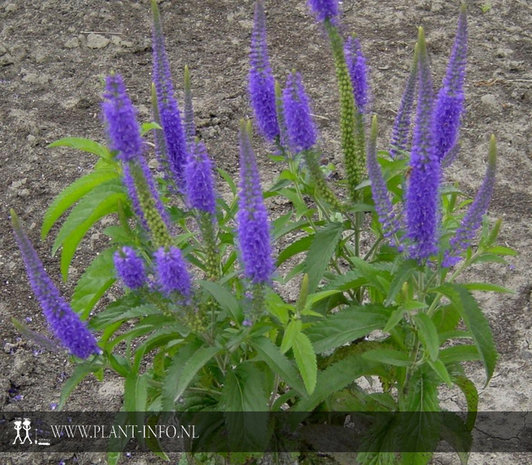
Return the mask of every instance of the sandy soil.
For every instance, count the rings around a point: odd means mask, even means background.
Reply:
[[[100,115],[101,78],[113,70],[122,74],[143,121],[150,120],[149,99],[151,61],[149,1],[109,1],[83,0],[7,0],[0,2],[0,167],[1,171],[0,274],[1,291],[0,310],[0,410],[48,410],[58,399],[62,385],[72,368],[63,354],[44,353],[21,337],[10,322],[11,317],[26,319],[33,330],[43,330],[45,323],[26,280],[22,263],[11,233],[8,218],[9,207],[17,209],[55,282],[60,283],[58,259],[50,257],[51,241],[39,244],[39,231],[44,209],[64,186],[89,170],[95,160],[91,156],[74,151],[46,148],[47,144],[63,136],[80,136],[105,141]],[[532,3],[528,0],[475,0],[469,2],[470,45],[466,109],[459,160],[446,172],[447,179],[458,182],[471,195],[478,187],[485,168],[489,133],[497,134],[499,150],[498,183],[489,213],[492,218],[504,218],[501,241],[521,253],[506,266],[479,266],[472,274],[476,280],[488,280],[515,290],[512,296],[491,295],[481,298],[496,337],[500,359],[494,380],[481,391],[481,410],[531,410],[532,354],[529,344],[532,339],[530,297],[532,286],[531,257],[532,175]],[[166,26],[167,42],[177,89],[185,63],[191,68],[198,128],[217,164],[235,173],[237,154],[237,126],[240,118],[251,115],[246,91],[247,59],[252,22],[253,0],[160,1]],[[344,0],[342,21],[346,30],[359,36],[371,69],[373,111],[380,115],[380,147],[386,147],[413,48],[418,24],[426,28],[435,84],[441,80],[454,34],[459,2],[440,0]],[[334,71],[323,32],[310,18],[304,0],[266,0],[270,51],[276,77],[282,80],[294,67],[302,72],[317,115],[327,159],[339,162]],[[102,384],[90,378],[77,389],[66,407],[72,410],[118,409],[121,399],[121,383],[110,375]],[[87,464],[106,463],[103,454],[53,455],[38,454],[0,455],[0,464]],[[76,279],[105,240],[97,231],[83,242],[83,251],[75,257],[71,276]],[[532,464],[532,454],[473,454],[471,464]],[[263,156],[261,160],[262,176],[266,183],[273,178],[273,164]],[[442,393],[443,400],[450,405],[463,405],[458,393]],[[136,465],[158,462],[141,455],[122,459]],[[483,386],[482,367],[472,364],[470,374]],[[455,463],[456,458],[439,454],[433,463]],[[259,155],[267,152],[258,137],[255,146]],[[64,282],[60,288],[69,296],[73,286]]]

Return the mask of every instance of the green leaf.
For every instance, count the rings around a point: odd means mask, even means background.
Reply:
[[[500,286],[489,283],[477,282],[466,283],[462,284],[464,288],[470,291],[487,291],[503,293],[516,293],[513,290]]]
[[[388,295],[384,303],[386,305],[390,305],[394,300],[397,295],[401,290],[404,283],[408,281],[408,280],[417,268],[417,262],[414,260],[407,260],[400,265],[397,271],[393,273],[393,278],[389,288]]]
[[[375,368],[375,364],[368,360],[366,360],[359,354],[348,354],[345,358],[323,370],[318,373],[316,387],[311,395],[301,399],[292,409],[296,411],[309,412],[313,410],[330,396],[346,387],[358,378],[365,375],[372,374]]]
[[[223,407],[224,411],[233,412],[264,412],[268,410],[267,404],[268,400],[265,385],[264,373],[255,363],[247,361],[237,366],[235,370],[228,370],[225,380],[220,402]]]
[[[286,356],[281,353],[278,347],[277,347],[268,339],[262,336],[261,337],[253,339],[250,343],[257,352],[260,359],[264,361],[274,373],[279,373],[282,378],[291,388],[295,390],[301,395],[305,395],[305,389],[299,377],[296,369]]]
[[[296,336],[301,333],[302,327],[302,323],[300,319],[290,321],[284,333],[280,349],[281,353],[286,353],[293,346]]]
[[[71,302],[72,308],[81,315],[82,319],[87,319],[91,310],[100,298],[111,286],[115,281],[115,272],[113,262],[113,257],[114,249],[109,248],[100,253],[87,268],[77,283]]]
[[[439,359],[433,361],[431,360],[427,361],[436,374],[440,377],[442,381],[446,383],[449,388],[452,388],[453,382],[449,373],[443,361]]]
[[[312,343],[316,353],[324,353],[364,336],[375,330],[383,328],[388,318],[387,311],[378,305],[369,305],[351,307],[329,316],[320,320],[315,323],[305,331]]]
[[[68,271],[69,267],[78,245],[90,228],[101,218],[110,213],[115,212],[120,201],[124,201],[126,199],[125,195],[121,193],[122,194],[112,194],[99,204],[86,219],[83,223],[82,223],[67,237],[63,243],[61,258],[61,270],[64,280],[66,281],[68,277]]]
[[[162,127],[156,122],[146,122],[148,123],[143,123],[141,126],[141,135],[143,136],[150,131],[155,129],[162,130]]]
[[[411,376],[407,388],[407,395],[399,409],[405,412],[412,412],[401,416],[396,431],[400,434],[399,439],[406,450],[419,451],[424,452],[402,452],[402,464],[409,465],[415,465],[428,463],[437,444],[440,436],[441,422],[440,416],[434,413],[440,411],[438,397],[438,384],[427,370],[429,368],[421,366]]]
[[[193,380],[196,374],[217,354],[222,350],[220,347],[201,347],[188,359],[183,368],[181,375],[177,381],[177,385],[173,394],[173,399],[175,403],[183,394]]]
[[[479,397],[478,392],[475,385],[471,380],[464,376],[458,376],[453,379],[454,383],[458,386],[463,393],[465,397],[467,404],[468,410],[466,422],[466,426],[471,432],[475,423],[477,414]]]
[[[202,343],[199,339],[192,339],[180,347],[178,351],[174,354],[171,362],[167,369],[162,387],[161,406],[164,411],[175,411],[175,404],[174,395],[177,383],[180,378],[186,364],[193,354],[200,350]]]
[[[56,197],[45,213],[41,230],[41,236],[43,240],[46,237],[49,231],[55,223],[63,214],[68,209],[81,198],[96,187],[108,181],[118,177],[118,173],[114,170],[98,170],[78,179],[67,187],[59,194]]]
[[[85,377],[101,368],[101,363],[94,363],[94,361],[91,361],[83,363],[77,365],[72,374],[65,383],[61,391],[60,399],[58,405],[57,409],[61,411],[71,393],[75,388]]]
[[[477,302],[468,290],[457,284],[452,284],[448,283],[440,287],[442,293],[449,297],[456,306],[467,327],[471,332],[475,343],[482,358],[486,373],[486,384],[488,383],[493,374],[497,358],[497,353],[489,323],[479,307]]]
[[[494,246],[486,250],[487,253],[490,253],[495,255],[506,256],[516,256],[519,254],[513,249],[508,247],[500,246]]]
[[[47,146],[48,148],[59,147],[68,147],[80,150],[97,155],[102,158],[106,160],[112,161],[113,159],[112,153],[110,152],[106,146],[95,141],[89,139],[77,137],[66,137],[53,142]]]
[[[316,355],[313,349],[312,344],[308,337],[302,332],[296,334],[292,347],[293,353],[308,394],[312,394],[315,388],[317,380],[317,364]]]
[[[113,179],[100,184],[83,197],[70,213],[57,235],[52,248],[52,254],[53,256],[63,243],[80,225],[84,223],[94,210],[112,194],[121,194],[125,196],[123,185],[119,179]]]
[[[382,363],[390,365],[402,367],[406,367],[412,365],[412,362],[409,357],[406,353],[391,349],[375,349],[366,352],[361,356],[368,360],[374,362]]]
[[[367,262],[359,257],[354,256],[349,258],[351,262],[360,272],[367,280],[369,285],[375,288],[384,294],[388,294],[389,285],[382,275],[382,270]]]
[[[322,277],[335,251],[339,241],[342,237],[343,227],[342,223],[330,223],[316,232],[305,261],[305,271],[309,276],[309,292],[314,292]]]
[[[447,365],[458,362],[482,360],[478,350],[476,346],[472,345],[457,345],[455,346],[449,347],[441,350],[439,355],[441,360]]]
[[[431,361],[435,361],[438,357],[439,351],[439,338],[437,329],[429,316],[424,313],[419,313],[414,316],[415,323],[419,337]]]
[[[293,256],[309,249],[314,238],[314,233],[303,237],[299,239],[292,243],[287,247],[280,252],[277,258],[277,262],[276,266],[278,267],[287,260]]]
[[[230,174],[226,171],[221,168],[217,168],[217,170],[220,175],[226,182],[229,186],[234,196],[237,192],[237,188]]]
[[[200,280],[197,283],[214,298],[222,308],[230,314],[236,322],[241,323],[243,320],[243,312],[242,308],[235,297],[223,286],[215,282]]]
[[[249,361],[241,364],[234,370],[229,370],[225,378],[220,402],[225,413],[225,429],[230,447],[251,449],[263,450],[269,439],[267,423],[268,419],[266,415],[249,416],[246,412],[266,412],[268,408],[268,399],[265,387],[265,379],[264,372],[255,364]]]
[[[96,330],[101,330],[111,325],[116,322],[129,320],[129,319],[145,317],[151,315],[159,315],[162,311],[155,306],[148,304],[138,305],[138,298],[134,301],[130,298],[123,298],[125,299],[120,299],[108,305],[106,309],[98,313],[95,317],[90,320],[90,327]]]
[[[132,371],[126,379],[124,387],[124,411],[131,412],[142,412],[146,411],[147,400],[148,374],[139,375],[136,371]]]

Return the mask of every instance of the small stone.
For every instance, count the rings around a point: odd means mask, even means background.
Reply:
[[[87,40],[87,47],[91,48],[92,49],[100,49],[105,47],[110,43],[109,39],[99,34],[96,34],[92,33],[88,35]]]
[[[10,65],[14,63],[14,59],[13,58],[9,53],[6,53],[0,56],[0,66],[5,66]]]
[[[492,107],[497,107],[499,104],[497,99],[495,95],[491,94],[487,94],[481,97],[481,101],[484,105]]]
[[[67,48],[71,49],[76,48],[80,46],[80,42],[78,38],[76,37],[74,37],[68,40],[64,43],[64,47]]]
[[[17,5],[13,3],[6,5],[4,9],[5,9],[5,12],[11,12],[16,11],[17,7]]]

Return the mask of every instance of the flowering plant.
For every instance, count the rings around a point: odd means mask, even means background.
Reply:
[[[183,114],[175,98],[158,6],[153,0],[153,121],[140,126],[122,78],[117,74],[106,77],[102,108],[110,147],[86,139],[66,137],[51,145],[76,147],[100,157],[93,170],[60,193],[43,217],[42,236],[46,237],[54,224],[71,208],[54,241],[53,253],[60,249],[63,278],[85,233],[106,215],[117,215],[117,223],[103,230],[113,244],[99,254],[78,281],[70,305],[59,294],[37,256],[16,214],[12,212],[13,227],[32,286],[53,332],[75,358],[77,368],[63,390],[60,408],[81,379],[92,373],[99,377],[109,368],[124,378],[124,410],[132,412],[158,411],[291,412],[344,411],[415,413],[373,422],[357,459],[362,463],[427,463],[442,436],[463,453],[463,443],[452,439],[451,426],[439,417],[438,386],[461,389],[467,402],[467,418],[461,430],[466,445],[475,421],[478,393],[461,362],[482,360],[488,382],[494,372],[496,353],[489,325],[471,291],[507,291],[489,283],[458,283],[462,272],[476,262],[499,261],[514,251],[495,245],[500,222],[491,227],[485,217],[495,181],[496,145],[492,135],[485,178],[473,202],[463,199],[459,189],[444,182],[444,170],[459,153],[459,127],[463,111],[467,37],[466,10],[460,12],[455,42],[440,92],[434,96],[423,28],[419,29],[412,66],[394,125],[389,151],[377,151],[378,119],[372,116],[366,60],[359,39],[342,35],[337,0],[309,0],[308,6],[329,37],[338,82],[340,135],[346,180],[334,185],[322,163],[318,131],[300,72],[291,72],[283,88],[276,81],[269,61],[263,3],[256,1],[250,56],[249,93],[258,131],[270,144],[282,173],[264,190],[252,144],[252,124],[242,120],[239,135],[239,184],[224,169],[215,169],[204,143],[198,139],[195,128],[190,73],[185,69]],[[271,429],[249,427],[245,419],[228,417],[226,427],[242,450],[260,450]],[[285,197],[294,208],[278,218],[270,218],[264,199]],[[152,134],[161,176],[155,179],[146,161],[147,136]],[[115,283],[123,288],[123,295],[105,306],[103,296]],[[295,302],[283,296],[294,281],[300,290]],[[375,381],[373,388],[362,389],[364,378]]]

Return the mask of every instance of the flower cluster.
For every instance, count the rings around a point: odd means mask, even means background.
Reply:
[[[279,126],[277,116],[275,90],[275,83],[269,60],[266,39],[265,16],[262,1],[257,1],[255,6],[254,25],[252,36],[250,57],[249,86],[249,90],[251,102],[259,129],[266,139],[272,142],[280,135]]]
[[[250,135],[250,127],[242,122],[240,130],[240,176],[239,209],[237,216],[239,244],[245,275],[253,284],[264,284],[270,281],[273,270],[273,265],[269,224],[267,212],[263,202],[263,198],[259,175],[253,150],[251,146]]]
[[[96,339],[62,296],[51,280],[24,230],[15,212],[11,210],[11,215],[14,234],[23,259],[28,277],[33,291],[42,308],[49,326],[56,338],[60,340],[63,346],[76,356],[83,359],[87,358],[92,354],[97,354],[101,352],[97,345]]]

